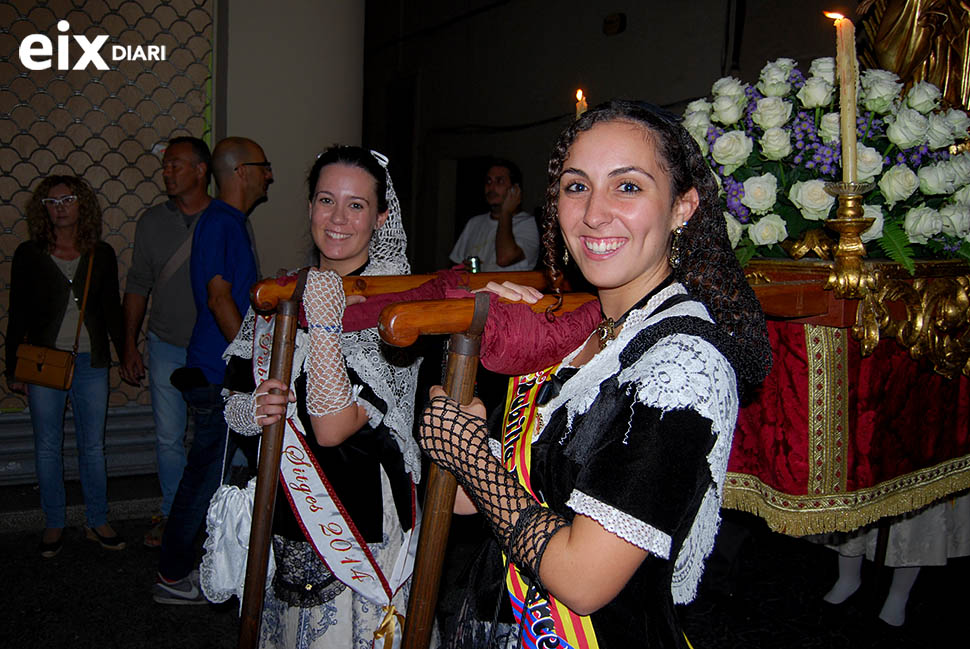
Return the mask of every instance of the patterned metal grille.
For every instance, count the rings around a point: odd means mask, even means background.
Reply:
[[[211,141],[210,123],[214,0],[132,1],[128,0],[54,1],[19,0],[0,4],[0,244],[0,339],[5,346],[11,260],[16,247],[29,237],[24,210],[33,189],[41,178],[53,173],[71,173],[87,179],[98,195],[104,215],[103,239],[113,246],[119,259],[119,276],[122,289],[131,259],[136,221],[143,210],[161,200],[159,145],[177,135],[194,135]],[[85,35],[90,41],[102,33],[110,38],[100,51],[110,69],[57,70],[57,22],[66,19],[70,26],[67,34]],[[22,66],[18,50],[24,37],[37,33],[51,38],[55,48],[51,69],[35,71]],[[135,388],[121,381],[116,368],[111,371],[110,407],[149,403],[147,387]],[[166,60],[111,60],[111,46],[165,46]],[[0,410],[18,410],[25,407],[25,400],[7,391],[5,382],[0,393]],[[81,55],[81,48],[72,42],[69,51],[71,68]]]

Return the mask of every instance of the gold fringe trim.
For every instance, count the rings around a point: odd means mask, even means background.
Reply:
[[[731,472],[726,475],[723,507],[752,513],[765,520],[773,531],[797,537],[813,534],[851,531],[870,524],[884,517],[897,516],[922,508],[936,501],[970,488],[970,455],[947,461],[929,468],[903,475],[869,488],[847,493],[801,496],[787,494],[766,485],[756,477],[747,474]]]

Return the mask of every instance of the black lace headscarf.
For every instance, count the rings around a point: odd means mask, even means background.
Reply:
[[[670,180],[673,202],[694,187],[700,198],[697,209],[684,228],[680,239],[681,263],[674,271],[675,278],[684,285],[690,295],[705,305],[718,325],[726,331],[737,346],[737,354],[733,354],[740,383],[745,392],[762,382],[770,369],[772,356],[762,309],[745,277],[729,242],[715,178],[696,143],[675,115],[647,103],[627,100],[615,100],[599,105],[585,113],[562,132],[550,156],[543,226],[544,261],[554,285],[558,285],[563,274],[557,265],[563,244],[558,224],[558,204],[563,166],[569,151],[578,134],[601,122],[623,121],[643,127],[656,147],[660,163]]]

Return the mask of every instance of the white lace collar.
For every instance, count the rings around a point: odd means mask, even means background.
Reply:
[[[542,421],[547,421],[550,414],[565,403],[567,410],[567,430],[576,414],[586,412],[599,393],[597,388],[602,380],[618,373],[621,369],[619,358],[621,352],[639,331],[645,327],[669,316],[668,310],[657,314],[657,309],[670,298],[676,295],[686,294],[686,290],[682,284],[675,282],[657,292],[642,308],[631,311],[615,339],[607,343],[606,347],[581,367],[571,379],[565,382],[559,394],[537,409]],[[598,335],[595,330],[579,346],[564,358],[561,365],[565,367],[572,367],[571,363],[594,335]],[[537,426],[534,433],[533,442],[541,436],[542,428]]]

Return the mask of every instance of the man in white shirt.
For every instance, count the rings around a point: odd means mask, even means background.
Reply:
[[[496,159],[491,162],[486,175],[484,190],[489,212],[470,218],[450,254],[450,259],[457,264],[471,257],[477,257],[480,261],[481,272],[533,270],[536,265],[540,243],[538,231],[534,217],[528,213],[520,210],[522,191],[521,187],[522,177],[519,168],[510,160]]]

